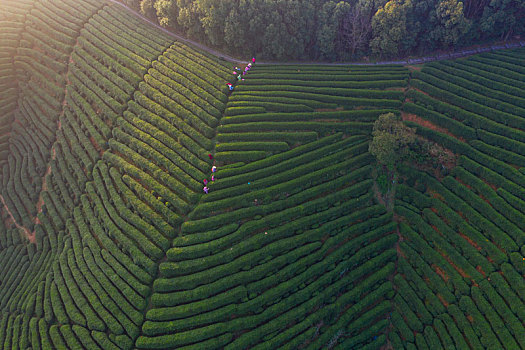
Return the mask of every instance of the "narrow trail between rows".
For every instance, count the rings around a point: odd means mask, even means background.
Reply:
[[[362,62],[340,62],[335,63],[311,61],[305,62],[272,62],[256,61],[260,65],[312,65],[333,66],[356,65],[370,66],[396,64],[406,65],[413,64],[420,64],[428,62],[454,59],[473,55],[485,52],[495,51],[514,48],[525,47],[525,41],[517,41],[499,45],[489,44],[473,49],[464,49],[462,51],[415,58],[410,58],[394,61]],[[198,42],[172,32],[162,27],[126,5],[118,0],[107,0],[105,1],[119,5],[151,25],[174,38],[230,62],[238,64],[244,64],[249,61],[238,59],[211,48]]]
[[[11,221],[18,229],[22,231],[30,243],[36,243],[36,236],[34,231],[32,232],[27,228],[19,224],[16,220],[5,201],[4,197],[0,194],[0,201]]]

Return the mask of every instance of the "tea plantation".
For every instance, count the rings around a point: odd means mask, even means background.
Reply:
[[[506,50],[417,66],[385,65],[254,65],[239,82],[232,73],[233,64],[179,41],[116,4],[102,0],[1,0],[0,13],[0,349],[525,349],[525,49]],[[398,114],[422,138],[443,146],[455,159],[450,167],[427,168],[407,163],[400,165],[394,200],[386,207],[378,194],[376,159],[368,152],[374,123],[380,114]],[[209,194],[203,192],[203,179],[209,180]]]

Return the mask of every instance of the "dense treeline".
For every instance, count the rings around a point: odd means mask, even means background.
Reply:
[[[255,54],[262,58],[275,60],[294,59],[348,60],[364,58],[368,56],[385,58],[415,54],[419,55],[437,49],[450,49],[482,41],[511,39],[525,33],[525,2],[518,0],[359,0],[344,1],[322,0],[122,0],[148,17],[157,21],[163,26],[184,34],[202,42],[243,56]]]

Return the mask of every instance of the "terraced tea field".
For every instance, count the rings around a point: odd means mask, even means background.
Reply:
[[[525,348],[524,310],[525,262],[525,111],[523,103],[525,51],[520,50],[478,55],[467,59],[428,64],[420,71],[413,72],[410,84],[414,89],[409,91],[403,109],[407,115],[415,114],[436,128],[418,127],[418,133],[443,145],[458,155],[458,162],[449,175],[439,181],[425,173],[406,169],[408,181],[398,187],[395,213],[402,217],[400,227],[401,237],[398,270],[393,282],[400,294],[394,298],[393,322],[396,331],[391,335],[394,348],[409,347],[411,342],[418,348],[438,348],[440,342],[444,347],[467,348],[514,349]]]
[[[435,62],[416,67],[397,66],[256,65],[238,83],[232,73],[232,64],[182,43],[115,4],[99,0],[1,0],[0,5],[0,160],[1,171],[0,270],[0,349],[476,349],[525,349],[525,64],[524,49],[483,54],[460,60]],[[379,115],[391,112],[401,116],[422,137],[432,140],[454,153],[457,160],[451,169],[426,171],[410,164],[402,165],[392,213],[377,199],[376,162],[368,150],[373,124]],[[203,194],[203,179],[209,180],[209,194]],[[230,94],[226,83],[236,84]],[[211,181],[213,163],[218,169]]]

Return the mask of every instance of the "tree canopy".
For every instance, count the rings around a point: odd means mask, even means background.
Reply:
[[[373,138],[369,146],[370,153],[375,156],[379,163],[386,166],[390,169],[394,169],[398,161],[408,154],[408,146],[416,140],[415,129],[407,127],[402,121],[401,118],[393,113],[388,113],[379,116],[374,125],[372,134]]]
[[[525,1],[519,0],[289,0],[121,0],[141,11],[146,16],[158,21],[161,25],[204,43],[241,56],[256,55],[265,60],[352,60],[371,55],[380,58],[391,58],[415,54],[419,55],[438,49],[450,49],[482,41],[507,39],[513,36],[525,34]]]

